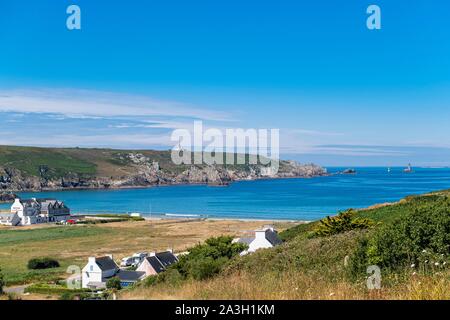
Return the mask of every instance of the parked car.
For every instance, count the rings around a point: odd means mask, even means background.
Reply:
[[[134,258],[132,257],[126,257],[122,259],[120,265],[122,267],[126,267],[133,266]]]
[[[129,257],[126,257],[122,259],[120,265],[123,267],[135,267],[139,265],[148,255],[148,253],[146,252],[139,252],[141,253],[136,253]]]

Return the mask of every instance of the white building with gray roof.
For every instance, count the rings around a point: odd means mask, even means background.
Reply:
[[[282,241],[279,237],[277,232],[273,226],[266,226],[261,229],[254,231],[254,237],[247,237],[237,238],[233,240],[233,243],[242,243],[247,245],[248,249],[242,252],[241,251],[241,255],[245,255],[256,251],[260,249],[269,248],[273,247],[282,243]]]
[[[82,288],[98,289],[102,289],[106,288],[106,284],[109,279],[116,277],[119,279],[122,287],[126,287],[133,284],[138,281],[143,279],[146,275],[144,272],[120,269],[113,259],[113,255],[106,255],[108,256],[96,257],[89,257],[87,265],[82,270]]]
[[[70,219],[70,209],[61,201],[54,199],[38,199],[34,198],[30,199],[24,199],[16,198],[12,206],[9,214],[0,214],[0,224],[12,226],[27,225],[42,223],[67,221],[66,220]]]

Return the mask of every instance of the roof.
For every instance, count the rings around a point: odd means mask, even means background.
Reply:
[[[164,252],[156,253],[156,256],[161,263],[162,263],[164,267],[170,266],[172,264],[176,263],[178,260],[174,254],[170,251],[168,251]]]
[[[0,218],[11,218],[16,215],[18,214],[14,213],[0,213]]]
[[[15,213],[0,213],[0,221],[2,221],[4,223],[12,223],[13,220],[16,215],[17,217],[17,214]]]
[[[111,257],[107,256],[102,257],[96,258],[96,263],[100,268],[103,271],[115,269],[119,269],[117,265]]]
[[[160,273],[164,271],[165,269],[165,268],[158,259],[154,256],[149,256],[151,257],[147,257],[146,259],[150,264],[152,266],[156,273]]]
[[[37,199],[37,203],[38,201],[41,205],[42,210],[44,210],[44,211],[49,209],[49,207],[52,208],[67,208],[64,202],[56,200],[57,199]]]
[[[237,239],[236,243],[237,241],[237,243],[241,243],[249,245],[251,245],[249,244],[255,240],[254,236],[253,238],[241,238]]]
[[[157,253],[153,256],[146,257],[146,259],[153,268],[154,269],[156,273],[160,273],[164,271],[166,268],[175,263],[179,261],[178,260],[176,256],[171,252],[169,251],[165,251],[167,252],[163,252]]]
[[[278,245],[282,243],[282,241],[279,237],[276,231],[274,231],[270,229],[268,229],[267,231],[266,229],[265,236],[266,238],[273,246]]]
[[[279,237],[277,232],[274,230],[270,228],[266,228],[261,230],[257,230],[256,232],[264,232],[265,239],[274,246],[278,245],[282,243],[282,241]],[[248,237],[244,238],[240,238],[236,239],[236,243],[241,243],[249,245],[255,240],[255,237]]]
[[[133,281],[131,282],[137,281],[146,274],[145,273],[145,272],[134,271],[128,270],[119,270],[115,276],[119,278],[122,281]]]
[[[41,202],[55,202],[58,200],[54,198],[37,198],[36,201]]]
[[[39,205],[39,203],[34,199],[19,199],[20,203],[24,204],[23,205],[27,204],[28,205]]]

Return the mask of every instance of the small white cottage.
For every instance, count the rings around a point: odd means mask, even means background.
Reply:
[[[266,226],[261,229],[254,231],[254,237],[240,238],[233,239],[233,243],[242,243],[247,244],[249,248],[240,254],[243,255],[254,252],[260,249],[269,248],[273,247],[282,243],[282,241],[279,237],[277,232],[273,226]]]
[[[120,269],[113,259],[113,255],[109,255],[101,257],[89,257],[87,265],[82,270],[82,287],[92,289],[102,289],[106,288],[106,284],[109,279],[115,277],[119,278],[122,287],[126,287],[135,283],[145,277],[145,272]]]

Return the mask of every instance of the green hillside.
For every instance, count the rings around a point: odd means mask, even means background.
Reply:
[[[217,299],[450,299],[450,271],[448,265],[450,261],[450,190],[420,196],[408,197],[396,204],[360,211],[349,211],[336,217],[293,227],[280,233],[285,242],[277,247],[260,251],[243,257],[236,257],[224,265],[218,275],[206,280],[185,279],[182,283],[170,284],[169,280],[161,284],[146,284],[122,293],[124,298],[144,298]],[[366,288],[367,268],[370,264],[380,266],[382,278],[382,289],[371,291]],[[324,236],[319,232],[328,229],[330,235]],[[361,227],[361,221],[369,222],[366,228]]]
[[[186,165],[177,165],[173,163],[170,151],[143,150],[128,150],[88,148],[50,148],[32,147],[0,146],[0,168],[15,168],[28,175],[39,177],[43,175],[52,178],[64,177],[70,174],[97,176],[111,176],[109,177],[121,176],[125,174],[131,174],[135,172],[135,166],[139,163],[129,158],[129,154],[137,154],[145,156],[149,162],[158,162],[160,168],[166,172],[171,173],[179,173],[188,168]],[[249,166],[248,163],[249,156],[247,154],[246,159],[247,164],[239,165],[224,165],[223,167],[234,170],[247,170]],[[287,162],[281,160],[280,167],[280,171],[286,170]],[[198,165],[201,167],[205,165]]]
[[[6,147],[0,146],[0,166],[5,167],[13,167],[29,175],[39,176],[41,170],[45,170],[45,168],[52,168],[54,175],[59,176],[72,172],[83,174],[96,174],[96,167],[95,163],[83,159],[70,154],[67,150],[61,149],[30,148],[28,147]]]
[[[131,166],[131,162],[121,159],[120,155],[132,152],[128,150],[97,149],[75,148],[45,148],[6,146],[0,146],[0,167],[12,167],[30,175],[39,176],[43,170],[49,169],[51,176],[58,177],[62,177],[69,174],[90,175],[99,175],[114,176]],[[159,161],[164,168],[172,168],[172,163],[170,159],[170,153],[167,151],[136,151],[150,157],[155,161]]]

